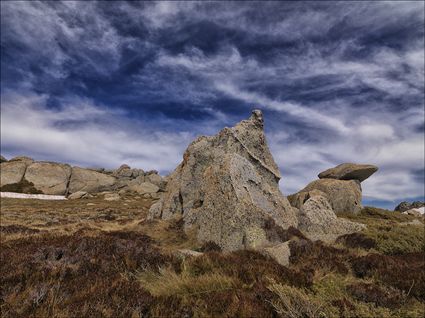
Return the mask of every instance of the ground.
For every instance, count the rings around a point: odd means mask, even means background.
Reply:
[[[425,263],[423,219],[374,208],[365,208],[359,215],[343,214],[339,216],[367,224],[367,229],[360,233],[341,237],[332,245],[307,240],[295,230],[289,232],[292,237],[290,265],[286,267],[254,251],[243,251],[224,253],[213,243],[198,245],[194,233],[184,233],[181,221],[146,221],[147,212],[153,200],[130,195],[119,201],[106,201],[101,198],[61,201],[1,199],[0,300],[1,317],[258,317],[423,317],[425,313]],[[191,249],[204,253],[196,257],[181,256],[180,249]]]

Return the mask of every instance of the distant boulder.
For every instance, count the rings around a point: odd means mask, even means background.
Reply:
[[[407,202],[408,201],[404,201],[399,204],[398,204],[394,210],[394,211],[403,212],[411,209],[420,208],[425,206],[425,202],[421,201],[415,201],[411,203]]]
[[[344,163],[332,168],[328,169],[320,173],[319,173],[318,177],[321,179],[330,178],[328,179],[347,180],[357,180],[361,182],[365,180],[378,170],[377,166],[366,164]]]
[[[8,161],[4,156],[0,155],[0,163],[7,162]]]
[[[66,164],[62,164],[50,162],[32,162],[27,168],[25,174],[25,179],[33,183],[35,188],[41,191],[42,193],[52,195],[62,195],[66,194],[68,184],[71,173],[71,166]]]
[[[24,175],[27,167],[27,164],[23,161],[10,161],[6,162],[2,162],[0,165],[1,172],[0,175],[1,182],[0,180],[0,186],[2,187],[6,185],[12,184],[16,184],[20,182],[24,179]]]
[[[85,191],[90,193],[94,193],[104,191],[111,190],[116,181],[116,178],[112,176],[94,171],[77,167],[72,167],[72,172],[70,180],[68,189],[68,193],[73,193],[79,191]]]

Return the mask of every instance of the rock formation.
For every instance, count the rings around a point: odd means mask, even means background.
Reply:
[[[165,187],[166,181],[154,170],[145,173],[142,169],[132,169],[127,165],[122,165],[118,169],[110,171],[100,168],[92,169],[88,168],[72,167],[68,164],[40,161],[35,161],[28,157],[21,156],[0,162],[1,176],[0,191],[6,191],[28,193],[36,193],[54,195],[70,195],[74,193],[83,191],[90,193],[96,193],[104,191],[134,191],[147,197],[158,198],[161,192]],[[72,197],[77,199],[78,195]]]
[[[404,201],[399,204],[398,204],[394,210],[395,211],[402,212],[417,208],[420,208],[425,206],[425,202],[421,201],[415,201],[411,203],[407,202],[408,201]]]
[[[310,239],[315,240],[320,240],[329,242],[335,240],[338,236],[346,234],[360,231],[366,227],[364,225],[352,222],[341,218],[337,218],[331,205],[326,197],[317,195],[310,198],[301,206],[299,216],[299,230]]]
[[[364,181],[371,175],[378,170],[378,167],[371,165],[348,163],[344,163],[322,172],[318,175],[320,179],[313,181],[297,193],[287,197],[291,205],[300,209],[305,202],[311,197],[315,195],[320,195],[326,198],[330,204],[334,212],[346,212],[355,213],[361,210],[362,191],[360,182]]]
[[[49,162],[32,162],[27,168],[25,174],[25,179],[33,184],[35,188],[45,194],[54,195],[62,195],[66,194],[68,183],[71,173],[71,166],[65,164],[61,164]]]
[[[263,129],[263,119],[261,111],[253,111],[252,115],[249,120],[244,120],[232,128],[225,128],[215,136],[209,137],[201,136],[190,144],[183,156],[183,161],[168,178],[168,182],[165,193],[161,200],[152,206],[149,217],[166,219],[183,217],[186,229],[196,229],[199,242],[214,241],[224,250],[232,250],[267,245],[267,236],[264,225],[270,218],[279,226],[285,229],[298,223],[295,211],[280,191],[278,185],[280,174],[267,145]]]
[[[356,213],[362,209],[361,201],[362,199],[361,188],[360,183],[356,180],[319,179],[312,182],[306,186],[306,187],[295,194],[288,196],[289,201],[294,207],[301,208],[305,201],[309,198],[313,196],[315,192],[327,198],[332,207],[335,212],[347,212]]]

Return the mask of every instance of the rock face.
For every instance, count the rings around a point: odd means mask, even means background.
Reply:
[[[117,178],[105,174],[90,170],[77,167],[73,167],[69,185],[68,190],[69,193],[73,193],[79,191],[83,191],[92,193],[110,190],[115,183]]]
[[[420,208],[425,206],[425,202],[419,201],[415,201],[411,203],[407,202],[408,201],[403,201],[393,210],[395,211],[402,212],[407,211],[411,209]]]
[[[1,170],[1,177],[0,186],[2,187],[6,185],[18,183],[22,181],[27,167],[27,163],[20,161],[7,161],[9,162],[4,162],[0,164]]]
[[[175,217],[183,217],[185,229],[196,228],[199,242],[213,241],[224,250],[233,250],[260,246],[267,243],[264,227],[265,222],[271,218],[279,226],[285,229],[291,226],[297,226],[296,213],[287,200],[281,193],[278,186],[280,175],[278,168],[272,157],[267,145],[263,129],[263,121],[262,112],[255,110],[249,120],[241,122],[232,128],[225,128],[215,136],[209,137],[201,136],[191,143],[184,154],[182,162],[169,177],[164,196],[150,210],[149,218],[169,219]]]
[[[4,156],[0,155],[0,163],[7,162],[8,161]]]
[[[66,164],[62,164],[47,162],[34,162],[29,165],[25,173],[25,179],[28,181],[33,183],[35,188],[41,191],[45,194],[56,195],[62,195],[66,194],[68,184],[71,173],[71,167]]]
[[[357,180],[361,182],[365,180],[378,170],[378,167],[373,165],[365,164],[344,163],[319,173],[318,177],[321,179],[330,178],[328,179],[347,180]]]
[[[314,197],[314,191],[321,191],[315,193],[319,194],[321,192],[325,194],[324,196],[328,199],[334,212],[349,212],[354,213],[359,212],[362,208],[361,202],[362,196],[360,183],[356,180],[347,180],[325,179],[320,179],[312,182],[299,192],[290,196],[290,200],[297,208],[301,208],[302,204],[309,198],[313,195]]]
[[[299,217],[299,230],[310,239],[315,240],[321,240],[327,242],[331,242],[341,235],[353,233],[361,230],[365,228],[364,225],[352,222],[341,218],[337,218],[327,198],[319,195],[317,195],[308,199],[301,207]]]

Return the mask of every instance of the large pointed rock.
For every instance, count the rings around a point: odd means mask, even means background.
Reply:
[[[328,178],[332,179],[345,180],[357,180],[361,182],[365,180],[378,170],[378,167],[373,165],[367,164],[344,163],[332,168],[328,169],[320,173],[319,173],[318,177],[321,179]]]
[[[249,120],[244,120],[232,128],[225,128],[215,136],[209,137],[200,137],[190,144],[184,154],[182,162],[169,177],[163,197],[151,207],[149,217],[167,219],[175,217],[183,217],[185,229],[196,229],[198,240],[202,242],[211,241],[216,243],[224,250],[234,250],[244,248],[253,248],[268,244],[265,225],[268,220],[273,219],[276,225],[285,229],[291,226],[297,226],[296,212],[279,190],[278,184],[280,177],[279,169],[274,161],[267,144],[263,129],[263,119],[261,111],[255,110]]]

